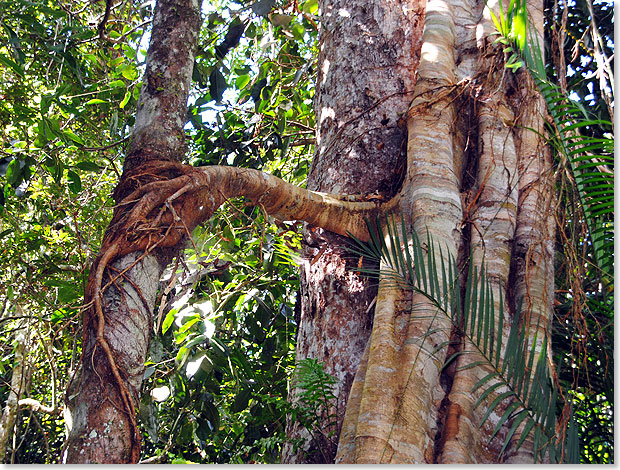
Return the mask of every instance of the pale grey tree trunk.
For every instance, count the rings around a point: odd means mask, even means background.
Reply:
[[[28,322],[23,320],[20,322],[15,335],[15,344],[13,366],[10,385],[10,389],[2,413],[0,420],[0,463],[11,463],[9,458],[7,462],[7,449],[9,442],[14,435],[14,429],[19,409],[19,401],[24,394],[26,385],[29,365],[27,358],[27,351],[28,345],[32,343],[28,329]],[[19,315],[24,315],[21,308],[18,304],[15,309]]]
[[[91,270],[84,321],[83,352],[78,369],[67,391],[66,421],[69,427],[68,445],[64,460],[68,463],[136,463],[140,455],[140,438],[135,420],[135,411],[152,329],[152,314],[161,272],[176,250],[172,248],[146,255],[138,251],[125,256],[106,267],[106,252],[100,253]],[[141,173],[144,164],[154,161],[181,161],[185,151],[184,126],[196,45],[201,23],[200,0],[159,0],[155,8],[150,47],[147,56],[147,67],[134,126],[121,180],[115,192],[117,202],[133,191],[143,180]],[[115,226],[126,207],[117,207],[113,221],[105,237],[111,237],[119,227]],[[99,269],[102,283],[101,291],[91,292]],[[93,304],[100,296],[104,325]],[[96,332],[103,326],[102,335]],[[120,230],[131,230],[130,226]]]

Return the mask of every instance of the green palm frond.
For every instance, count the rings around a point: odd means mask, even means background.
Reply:
[[[460,356],[473,353],[477,359],[462,366],[461,370],[480,366],[488,373],[473,386],[472,393],[479,394],[475,408],[488,404],[480,425],[484,424],[494,410],[500,417],[490,437],[495,436],[505,425],[508,429],[500,454],[504,453],[512,442],[517,450],[530,432],[533,437],[535,458],[541,462],[546,453],[552,462],[559,462],[573,457],[563,454],[563,448],[572,449],[578,447],[577,437],[572,428],[566,435],[570,443],[556,435],[556,408],[558,392],[549,370],[547,352],[547,339],[531,335],[529,331],[536,331],[521,318],[521,304],[517,306],[514,318],[508,318],[504,311],[504,299],[500,285],[499,312],[496,311],[493,286],[487,274],[485,266],[475,266],[471,259],[467,271],[460,270],[453,256],[446,256],[441,247],[437,248],[430,235],[426,235],[426,250],[416,233],[408,237],[403,216],[398,223],[392,214],[367,225],[372,238],[367,244],[354,237],[351,252],[382,263],[379,270],[368,268],[366,272],[422,295],[428,299],[440,315],[447,316],[456,332],[474,347],[472,351],[463,349],[446,358],[445,367]],[[509,333],[503,345],[504,321],[510,321]],[[520,426],[524,426],[516,445],[513,439]],[[503,410],[507,398],[511,403]],[[465,286],[463,295],[460,286]]]
[[[515,69],[524,66],[530,74],[546,103],[552,122],[548,124],[549,139],[555,150],[560,164],[570,172],[578,193],[580,203],[588,230],[593,256],[597,266],[593,273],[598,277],[609,292],[613,292],[613,275],[614,231],[613,223],[614,201],[614,139],[610,133],[601,138],[588,135],[590,129],[612,129],[612,122],[590,118],[589,113],[580,102],[572,99],[548,78],[543,58],[542,48],[529,23],[525,0],[511,0],[509,8],[504,12],[500,1],[499,19],[492,13],[492,17],[499,34],[498,42],[504,45],[504,51],[509,55],[506,66]]]

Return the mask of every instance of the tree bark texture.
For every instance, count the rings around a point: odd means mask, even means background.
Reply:
[[[26,390],[26,385],[28,381],[28,372],[29,366],[27,358],[26,351],[32,343],[29,332],[28,322],[22,320],[20,327],[15,336],[14,365],[11,378],[9,393],[0,418],[0,463],[11,463],[11,459],[7,459],[7,447],[11,438],[14,434],[14,428],[19,410],[19,402]],[[23,314],[21,306],[17,305],[15,310],[21,315]]]
[[[255,170],[213,166],[202,169],[178,164],[185,152],[183,133],[195,48],[200,26],[200,7],[199,2],[160,0],[156,7],[146,72],[133,131],[121,180],[114,194],[117,205],[100,250],[91,270],[85,298],[84,330],[80,365],[67,390],[66,421],[70,430],[65,461],[69,463],[116,463],[137,462],[140,455],[140,438],[137,428],[135,412],[152,326],[152,317],[158,283],[163,269],[198,224],[206,220],[229,197],[246,196],[275,216],[287,220],[306,220],[343,235],[352,233],[364,239],[368,238],[363,220],[377,211],[377,202],[307,191]]]
[[[137,463],[140,453],[140,438],[136,423],[135,411],[152,329],[152,315],[158,283],[163,268],[174,252],[173,247],[166,251],[133,252],[114,258],[118,254],[102,249],[92,268],[85,298],[86,302],[81,362],[67,392],[66,422],[69,428],[68,445],[64,460],[68,463]],[[117,203],[144,181],[141,170],[144,164],[153,161],[180,161],[184,154],[184,125],[196,44],[201,23],[199,0],[161,0],[156,5],[146,71],[131,141],[125,161],[123,175],[115,193]],[[115,226],[126,208],[119,204],[106,234],[107,238],[126,227]],[[92,289],[98,280],[98,289]]]
[[[317,126],[317,148],[307,184],[308,189],[333,193],[365,196],[371,200],[386,201],[396,194],[402,182],[406,165],[406,114],[413,95],[424,16],[424,2],[413,0],[400,1],[368,0],[341,1],[323,0],[318,3],[321,17],[317,84],[314,104]],[[338,436],[351,384],[371,331],[377,280],[369,280],[351,270],[360,261],[345,250],[348,241],[320,228],[307,225],[304,229],[304,262],[301,266],[296,360],[315,358],[323,364],[326,371],[337,379],[333,394],[338,398],[331,411],[338,416],[338,426],[324,429]],[[329,441],[301,427],[299,423],[288,422],[287,434],[291,439],[305,438],[305,445],[298,449],[289,444],[283,451],[283,463],[331,463],[335,457],[336,439]],[[295,402],[295,388],[289,400]]]

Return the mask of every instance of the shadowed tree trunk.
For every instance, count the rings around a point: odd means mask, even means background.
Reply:
[[[156,9],[146,75],[123,175],[115,194],[117,207],[90,275],[87,289],[82,362],[66,394],[71,426],[66,462],[137,462],[141,443],[134,416],[151,327],[151,316],[161,271],[196,226],[207,219],[228,197],[245,196],[279,219],[308,221],[305,231],[307,261],[302,268],[297,358],[316,357],[336,379],[339,442],[315,440],[295,423],[289,423],[290,436],[307,440],[301,449],[285,448],[284,462],[398,463],[485,463],[501,461],[500,452],[510,422],[490,440],[499,416],[495,412],[481,428],[483,414],[501,390],[489,395],[478,409],[472,409],[482,391],[471,392],[473,385],[486,373],[474,354],[461,356],[445,369],[447,355],[471,348],[448,319],[427,314],[435,309],[425,296],[406,292],[380,279],[378,290],[349,268],[359,260],[345,259],[343,234],[368,240],[365,218],[388,213],[403,217],[406,230],[425,239],[427,231],[437,249],[437,266],[454,256],[465,273],[470,263],[486,264],[496,303],[505,298],[503,336],[507,336],[517,301],[523,300],[523,320],[539,351],[549,323],[553,293],[553,190],[550,154],[543,146],[544,107],[526,73],[507,73],[501,51],[492,46],[491,2],[429,0],[426,5],[413,2],[321,2],[322,24],[316,101],[317,151],[306,191],[260,172],[229,167],[194,168],[181,165],[185,109],[199,24],[199,4],[185,1],[160,0]],[[528,440],[518,451],[508,450],[506,462],[532,463],[532,445]],[[531,9],[537,27],[541,28],[541,11]],[[448,342],[452,345],[429,355],[429,350]]]

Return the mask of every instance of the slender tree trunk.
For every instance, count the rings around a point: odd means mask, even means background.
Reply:
[[[0,463],[11,463],[11,458],[7,458],[7,447],[10,440],[14,433],[14,429],[19,410],[19,402],[26,390],[26,386],[29,366],[29,362],[25,353],[32,342],[29,336],[28,322],[22,320],[15,336],[15,342],[14,359],[9,393],[0,418]],[[22,308],[17,304],[16,310],[20,316],[23,315]]]
[[[160,274],[177,248],[131,253],[113,260],[109,252],[102,251],[92,267],[87,291],[81,362],[67,392],[66,422],[70,430],[65,461],[69,463],[116,463],[137,462],[140,455],[140,438],[136,423],[135,411],[152,329],[152,315]],[[136,119],[121,181],[114,195],[118,203],[141,183],[148,182],[149,175],[143,175],[144,165],[156,161],[180,161],[184,155],[184,125],[196,44],[200,26],[200,2],[196,0],[159,0],[156,6],[145,78],[141,92]],[[126,230],[119,222],[126,208],[118,205],[103,243],[119,229]],[[93,292],[93,281],[98,278],[107,287]]]

